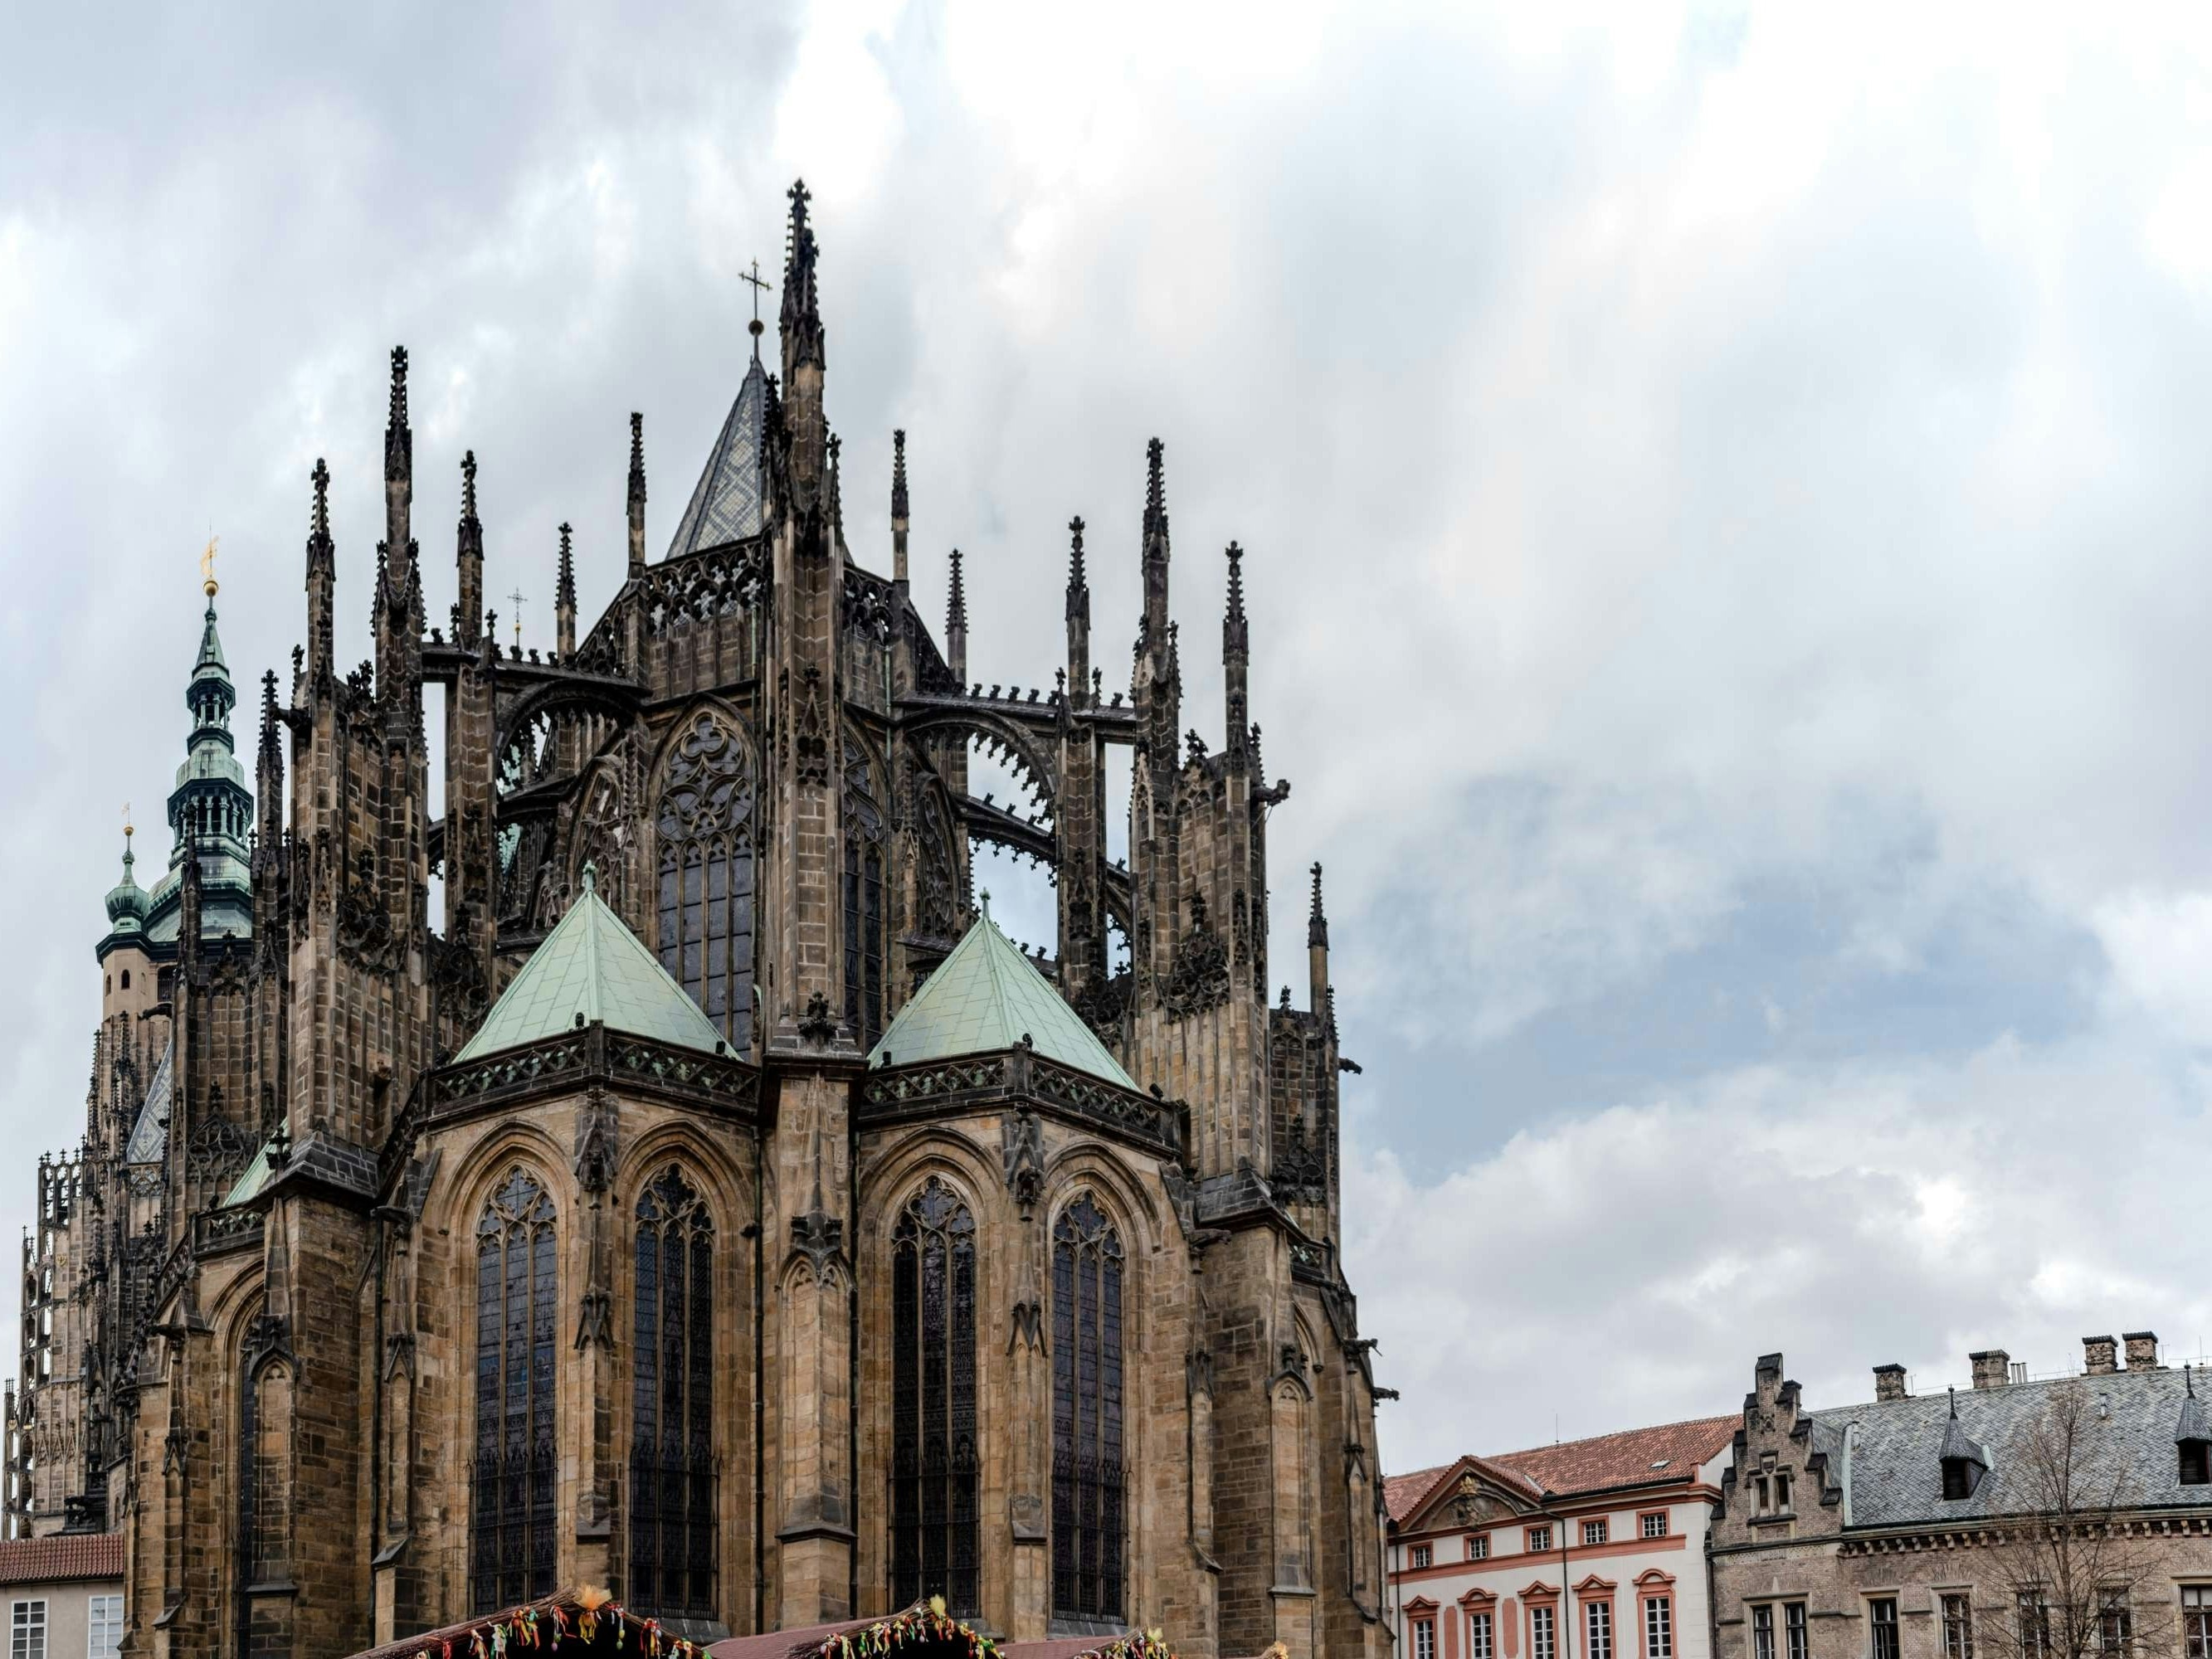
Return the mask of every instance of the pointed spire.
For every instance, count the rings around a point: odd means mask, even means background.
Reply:
[[[409,424],[407,389],[408,353],[404,344],[393,347],[391,355],[391,380],[386,449],[386,479],[394,481],[411,476],[411,430]]]
[[[571,525],[565,521],[559,526],[560,545],[556,571],[556,653],[560,659],[566,661],[575,651],[576,596]]]
[[[816,281],[817,247],[806,209],[811,196],[802,179],[794,181],[787,194],[791,205],[788,222],[785,283],[781,319],[785,345],[785,380],[789,382],[797,366],[808,363],[818,368],[824,367],[823,331]]]
[[[319,457],[311,472],[313,492],[310,535],[307,544],[309,568],[311,572],[318,567],[318,554],[321,556],[319,562],[326,568],[330,562],[332,549],[330,525],[328,494],[330,474],[324,459]]]
[[[642,412],[630,412],[630,444],[627,502],[628,550],[629,574],[634,577],[641,572],[645,563],[645,511],[647,491],[642,442]]]
[[[964,688],[966,671],[967,617],[961,553],[956,547],[951,553],[951,584],[948,605],[945,645],[945,659],[956,681]]]
[[[1067,594],[1070,617],[1074,617],[1079,595],[1086,614],[1089,599],[1084,545],[1085,520],[1079,515],[1071,519],[1068,525],[1071,539]]]
[[[1310,866],[1311,897],[1308,932],[1310,946],[1326,946],[1328,941],[1328,923],[1323,903],[1322,879],[1323,866],[1318,860]]]
[[[462,458],[463,496],[457,532],[456,558],[459,596],[453,611],[454,638],[457,644],[473,644],[482,636],[483,546],[483,530],[479,517],[477,484],[477,465],[472,449]]]
[[[1241,566],[1243,549],[1233,540],[1224,550],[1229,567],[1226,606],[1223,634],[1224,661],[1244,661],[1249,655],[1249,629],[1244,609]]]
[[[1148,474],[1143,531],[1147,538],[1156,533],[1163,537],[1168,534],[1167,515],[1164,502],[1164,443],[1156,435],[1147,443]]]
[[[264,672],[262,687],[263,691],[260,738],[260,752],[264,763],[273,760],[282,760],[277,734],[279,723],[278,714],[276,677],[273,669]]]
[[[464,486],[461,514],[462,522],[465,524],[476,522],[478,517],[477,480],[477,465],[471,448],[465,452],[461,463]]]
[[[842,534],[841,466],[842,436],[832,431],[828,441],[830,468],[830,487],[833,529],[836,540],[842,544]]]
[[[909,524],[909,507],[905,454],[905,430],[899,428],[894,430],[894,459],[891,489],[891,520],[893,536],[894,580],[903,586],[908,580],[908,540]]]

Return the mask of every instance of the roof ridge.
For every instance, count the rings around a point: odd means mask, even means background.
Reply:
[[[1741,1413],[1692,1418],[1581,1437],[1505,1452],[1487,1454],[1469,1454],[1494,1462],[1516,1457],[1536,1455],[1601,1441],[1671,1430],[1741,1424]]]

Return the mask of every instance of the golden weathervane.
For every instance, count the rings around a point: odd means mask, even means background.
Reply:
[[[220,538],[210,535],[199,562],[204,592],[211,600],[218,592],[218,583],[213,572]]]

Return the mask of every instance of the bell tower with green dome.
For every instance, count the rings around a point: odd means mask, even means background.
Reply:
[[[181,870],[189,848],[198,849],[201,873],[201,938],[213,940],[228,933],[243,939],[252,933],[250,835],[254,823],[254,804],[243,767],[236,757],[229,719],[237,698],[219,638],[215,599],[219,587],[210,566],[204,585],[207,599],[202,637],[185,696],[194,723],[166,808],[174,837],[167,872],[152,890],[144,933],[155,957],[173,956],[180,913]]]

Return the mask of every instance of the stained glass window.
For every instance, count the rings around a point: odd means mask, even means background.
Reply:
[[[1054,1445],[1052,1536],[1054,1613],[1057,1618],[1119,1620],[1123,1612],[1123,1528],[1122,1249],[1118,1232],[1087,1193],[1062,1211],[1054,1227],[1053,1283]]]
[[[893,1360],[892,1571],[895,1604],[907,1607],[931,1595],[943,1594],[952,1613],[970,1616],[980,1611],[975,1313],[975,1225],[971,1212],[951,1189],[933,1176],[902,1211],[893,1237],[894,1356]]]
[[[884,822],[876,783],[876,769],[863,746],[849,736],[846,739],[843,819],[843,857],[844,994],[846,1019],[863,1048],[872,1048],[881,1036],[884,1023],[884,967],[886,951],[886,921],[884,895]]]
[[[554,1204],[537,1182],[520,1166],[511,1169],[484,1208],[477,1230],[476,1442],[471,1495],[470,1602],[476,1613],[494,1611],[550,1594],[554,1587],[556,1452],[554,1355],[556,1282]]]
[[[716,1486],[713,1437],[713,1227],[698,1194],[672,1166],[651,1182],[636,1206],[633,1430],[629,1463],[629,1571],[624,1600],[642,1612],[711,1620],[718,1616],[715,1595]]]
[[[742,1054],[749,1050],[752,1033],[755,918],[754,783],[746,752],[736,734],[713,713],[702,711],[693,717],[668,763],[657,811],[659,952],[662,963]]]

